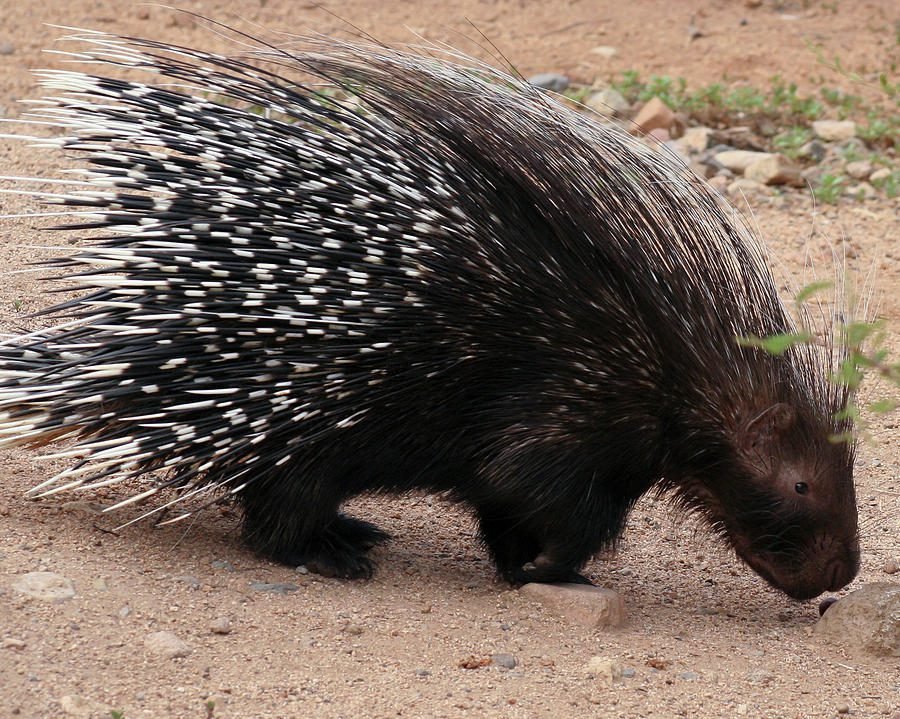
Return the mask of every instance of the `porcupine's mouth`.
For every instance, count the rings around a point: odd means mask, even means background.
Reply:
[[[751,554],[743,552],[738,548],[738,554],[744,562],[771,585],[796,600],[809,600],[827,591],[839,591],[853,580],[858,570],[858,553],[851,545],[846,552],[847,556],[833,555],[819,561],[808,558],[798,558],[787,561],[784,556],[763,552]]]

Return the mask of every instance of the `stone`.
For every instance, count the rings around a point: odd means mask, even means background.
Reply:
[[[729,178],[723,175],[716,175],[708,179],[708,183],[711,188],[717,192],[725,194],[731,181]]]
[[[824,143],[817,139],[813,139],[801,146],[798,151],[798,157],[809,159],[817,163],[821,162],[827,155],[827,149]]]
[[[826,640],[873,656],[890,657],[900,657],[900,584],[885,582],[867,584],[849,594],[830,607],[815,625],[815,633]]]
[[[877,197],[877,190],[870,184],[866,182],[863,182],[852,185],[848,185],[844,191],[843,195],[861,200],[870,199]]]
[[[630,105],[618,91],[612,88],[606,88],[591,94],[585,101],[585,106],[606,117],[624,116],[630,109]]]
[[[856,136],[856,123],[852,121],[819,120],[812,123],[812,128],[815,136],[823,140],[832,142],[847,140]]]
[[[600,656],[593,656],[588,661],[586,667],[587,672],[593,675],[598,679],[607,683],[611,684],[621,679],[623,675],[623,669],[620,663],[614,659]]]
[[[708,149],[711,138],[713,134],[713,130],[708,127],[699,126],[686,129],[682,136],[676,142],[678,147],[685,154],[699,154]]]
[[[643,133],[648,133],[656,129],[663,129],[668,131],[675,120],[675,114],[659,97],[653,97],[644,104],[634,119],[635,126]]]
[[[519,589],[522,593],[540,602],[554,612],[573,622],[592,628],[619,627],[625,623],[626,616],[624,602],[619,594],[612,590],[585,584],[556,584],[530,583]]]
[[[16,591],[27,596],[43,601],[58,602],[67,600],[75,596],[74,586],[71,580],[57,573],[42,571],[44,572],[31,572],[23,575],[12,584],[12,588]]]
[[[166,631],[162,631],[149,634],[145,637],[144,642],[145,648],[152,652],[163,656],[167,658],[175,658],[184,657],[190,654],[192,650],[189,645],[172,632]]]
[[[845,171],[847,175],[855,179],[863,181],[869,179],[873,172],[873,166],[871,162],[866,160],[849,162],[845,167]]]
[[[727,192],[728,196],[734,199],[740,199],[748,195],[761,194],[767,194],[766,186],[754,180],[743,178],[738,178],[727,185]]]
[[[784,156],[780,154],[773,154],[768,157],[757,160],[746,167],[744,171],[744,178],[758,182],[764,185],[786,185],[799,186],[803,185],[800,168],[793,164]]]
[[[494,665],[504,669],[514,669],[517,665],[517,659],[512,655],[507,653],[491,654],[491,660]]]
[[[215,634],[224,635],[230,634],[232,630],[232,627],[230,619],[226,617],[218,617],[210,623],[210,631]]]
[[[618,49],[612,46],[596,46],[589,51],[593,54],[596,54],[606,59],[610,59],[618,55]]]
[[[869,181],[872,183],[877,183],[885,181],[891,176],[892,172],[889,168],[880,168],[873,171],[869,177]]]
[[[570,81],[567,76],[556,73],[539,73],[527,79],[527,82],[533,86],[548,90],[552,92],[560,93],[567,89]]]
[[[772,153],[761,152],[742,150],[729,150],[718,152],[714,154],[713,159],[722,166],[737,174],[743,174],[747,167],[753,164],[772,157]]]

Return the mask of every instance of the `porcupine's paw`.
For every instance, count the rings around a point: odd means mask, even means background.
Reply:
[[[524,584],[533,582],[540,583],[567,583],[592,585],[592,582],[571,566],[555,563],[544,554],[540,554],[534,560],[504,571],[504,575],[512,584]]]
[[[308,538],[301,546],[273,553],[273,557],[278,561],[293,566],[303,565],[310,571],[324,576],[351,579],[369,579],[374,571],[374,565],[367,555],[368,550],[389,539],[389,535],[373,524],[344,515],[338,515],[323,531]]]

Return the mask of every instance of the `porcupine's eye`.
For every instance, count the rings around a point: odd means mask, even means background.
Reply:
[[[797,482],[795,485],[795,490],[798,494],[803,495],[808,493],[809,489],[807,482]]]

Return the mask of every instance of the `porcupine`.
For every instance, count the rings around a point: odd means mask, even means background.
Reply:
[[[153,476],[153,482],[120,505],[175,487],[178,494],[147,515],[189,497],[233,498],[242,506],[245,538],[259,553],[327,575],[354,578],[372,574],[368,550],[388,536],[372,524],[341,513],[343,501],[360,493],[421,489],[444,494],[471,507],[500,574],[512,582],[588,581],[579,573],[592,554],[615,543],[636,500],[655,488],[701,515],[757,573],[792,597],[805,598],[842,587],[855,576],[859,565],[852,443],[828,441],[851,427],[834,416],[847,400],[847,390],[827,381],[839,353],[799,343],[778,356],[738,342],[738,338],[795,332],[755,236],[731,208],[679,163],[612,126],[597,124],[502,70],[463,59],[318,38],[244,59],[98,32],[80,32],[77,57],[163,78],[156,85],[59,70],[39,72],[43,85],[63,94],[48,100],[36,119],[65,130],[38,143],[86,156],[90,168],[44,200],[77,209],[67,231],[106,228],[112,233],[52,262],[87,292],[48,311],[61,324],[6,340],[0,348],[0,429],[6,445],[41,445],[66,438],[77,464],[33,489],[34,496]],[[324,79],[358,98],[361,108],[336,100],[303,78]]]

